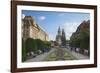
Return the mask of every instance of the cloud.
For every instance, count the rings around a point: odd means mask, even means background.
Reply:
[[[66,35],[66,39],[70,39],[70,35],[71,36],[73,32],[75,32],[80,23],[81,22],[68,22],[70,23],[66,22],[62,25],[62,27],[65,31]]]
[[[22,20],[25,16],[25,14],[22,14]]]
[[[44,16],[40,16],[39,19],[41,20],[45,20],[47,18]]]

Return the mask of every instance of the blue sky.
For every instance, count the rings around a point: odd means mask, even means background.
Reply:
[[[56,12],[48,11],[50,12],[46,11],[35,11],[31,10],[33,11],[29,10],[22,10],[22,18],[26,16],[30,16],[34,17],[37,24],[43,28],[43,30],[44,30],[48,33],[50,41],[51,40],[55,40],[56,35],[58,30],[59,25],[62,30],[62,27],[65,31],[66,35],[66,39],[68,39],[69,40],[71,35],[72,35],[73,32],[75,32],[80,23],[85,20],[89,20],[90,18],[90,14],[88,13],[83,13],[69,12]]]

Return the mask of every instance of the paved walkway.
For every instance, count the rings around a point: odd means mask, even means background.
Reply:
[[[85,59],[89,59],[89,57],[81,54],[74,51],[70,51],[69,49],[63,48],[70,53],[79,60]]]
[[[30,59],[24,62],[37,62],[42,61],[49,55],[56,50],[52,48],[53,49],[49,52],[47,52],[43,54],[39,55],[34,58]]]
[[[43,54],[39,55],[34,58],[30,59],[24,62],[34,62],[45,61],[43,60],[51,54],[51,53],[55,52],[56,49],[52,48],[50,52],[47,52]],[[78,60],[87,59],[89,59],[89,57],[81,54],[74,51],[70,51],[70,50],[66,48],[61,48],[68,52],[72,55]]]

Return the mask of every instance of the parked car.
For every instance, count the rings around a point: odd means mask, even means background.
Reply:
[[[50,48],[45,48],[41,51],[45,52],[49,52],[50,50]]]
[[[37,53],[39,55],[43,53],[42,50],[38,50]]]

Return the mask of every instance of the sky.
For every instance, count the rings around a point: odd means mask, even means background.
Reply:
[[[22,10],[22,18],[24,18],[26,16],[32,16],[35,20],[38,25],[45,31],[47,31],[45,32],[49,35],[49,39],[51,40],[55,40],[59,26],[60,26],[61,29],[64,29],[66,35],[66,39],[69,40],[71,35],[72,35],[72,33],[76,31],[77,27],[81,24],[79,23],[82,23],[85,19],[86,21],[90,19],[90,14],[88,13],[83,13],[69,12],[60,12],[46,11],[41,11],[27,10]]]

